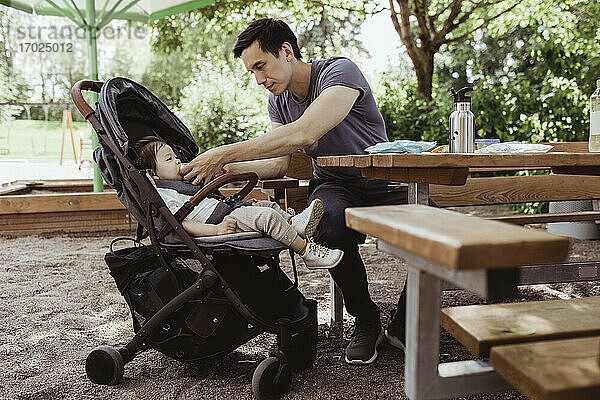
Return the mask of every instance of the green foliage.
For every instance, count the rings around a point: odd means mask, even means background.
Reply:
[[[217,56],[232,65],[232,50],[237,36],[251,21],[267,17],[284,19],[297,35],[300,48],[304,59],[327,57],[339,53],[340,48],[350,48],[359,52],[366,52],[355,38],[365,17],[365,5],[368,0],[337,0],[326,2],[319,2],[311,0],[270,0],[258,2],[250,0],[219,0],[212,6],[205,7],[191,12],[162,19],[153,23],[152,45],[156,50],[166,53],[181,50],[189,50],[191,43],[195,48],[195,54],[210,58]]]
[[[239,86],[241,70],[236,74],[232,72],[226,67],[207,62],[200,62],[193,81],[184,91],[179,114],[198,144],[201,152],[220,145],[232,143],[251,138],[268,130],[270,125],[267,113],[267,94],[258,87],[247,88]]]
[[[575,81],[560,77],[549,76],[537,85],[530,82],[523,74],[519,74],[509,83],[492,85],[485,82],[476,86],[472,96],[472,108],[475,115],[475,130],[478,137],[487,138],[499,138],[503,141],[521,141],[536,142],[559,141],[579,141],[588,139],[589,116],[587,112],[588,95],[581,92]]]
[[[403,139],[412,140],[435,140],[440,144],[448,143],[448,118],[452,108],[450,97],[440,90],[436,90],[431,101],[417,93],[416,80],[401,80],[393,73],[384,73],[380,79],[380,89],[375,94],[380,111],[384,119],[389,140]]]

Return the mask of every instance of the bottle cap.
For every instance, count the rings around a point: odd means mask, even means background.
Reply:
[[[457,93],[452,87],[451,89],[451,93],[454,99],[455,104],[456,103],[463,102],[469,102],[470,104],[471,98],[471,97],[466,95],[474,89],[470,87],[463,87],[465,88],[461,88]]]

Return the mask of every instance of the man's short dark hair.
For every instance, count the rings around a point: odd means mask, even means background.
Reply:
[[[271,53],[277,57],[279,56],[279,52],[284,42],[288,42],[292,47],[296,59],[300,60],[301,56],[296,37],[288,25],[283,21],[270,18],[264,18],[252,22],[243,32],[238,35],[236,43],[233,50],[235,58],[239,58],[242,52],[251,45],[254,41],[258,40],[259,46],[262,51]]]

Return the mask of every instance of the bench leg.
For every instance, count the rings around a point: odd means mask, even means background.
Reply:
[[[464,361],[439,364],[440,322],[441,294],[441,279],[433,275],[416,268],[409,268],[407,284],[407,311],[405,377],[405,390],[408,397],[413,400],[420,399],[436,399],[449,398],[478,393],[507,390],[511,387],[485,361]]]
[[[332,278],[330,276],[330,328],[338,325],[343,326],[343,297],[341,291],[337,286]]]

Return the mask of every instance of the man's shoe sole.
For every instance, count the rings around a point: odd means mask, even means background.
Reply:
[[[389,334],[388,330],[386,329],[384,333],[388,343],[394,347],[395,347],[405,352],[405,346],[403,342],[399,339]]]
[[[382,328],[376,342],[374,354],[370,359],[366,360],[349,360],[347,356],[345,356],[345,359],[346,363],[354,365],[364,365],[372,363],[378,356],[377,348],[382,341],[384,337],[384,333]]]
[[[304,232],[304,238],[313,236],[320,221],[324,213],[324,207],[322,201],[319,199],[315,199],[315,204],[312,211],[307,225]]]

